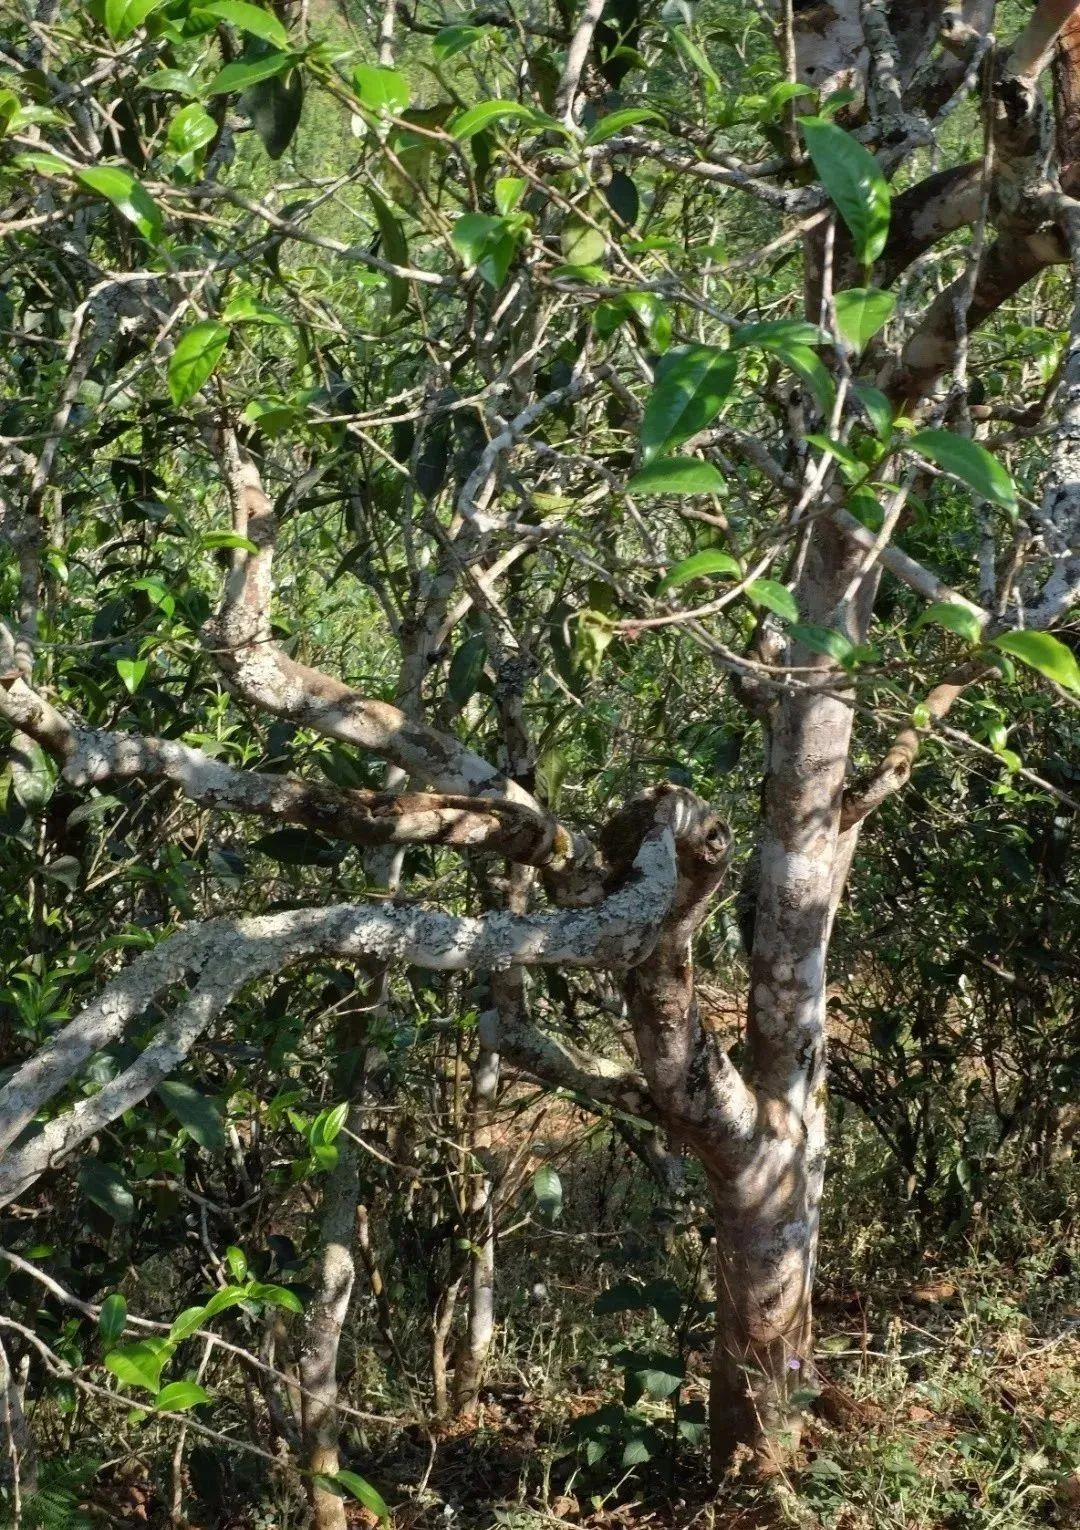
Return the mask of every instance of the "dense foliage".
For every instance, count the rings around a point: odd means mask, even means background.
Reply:
[[[1067,1519],[1079,1445],[1064,1362],[1038,1384],[989,1378],[977,1360],[949,1403],[957,1355],[1069,1340],[1076,1181],[1070,1164],[1080,1064],[1080,162],[1070,5],[585,3],[457,9],[239,0],[23,0],[0,18],[0,1465],[4,1510],[16,1524],[603,1524],[625,1506],[705,1500],[707,1358],[733,1245],[802,1238],[800,1333],[736,1364],[788,1488],[733,1483],[761,1443],[741,1426],[726,1490],[810,1524],[1018,1527]],[[777,1211],[726,1198],[744,1126],[755,1164],[799,1186]],[[825,1205],[823,1341],[810,1343],[809,1295],[827,1116],[835,1163]],[[973,1295],[905,1308],[912,1284],[966,1260]],[[947,1438],[905,1444],[909,1407],[961,1420]]]

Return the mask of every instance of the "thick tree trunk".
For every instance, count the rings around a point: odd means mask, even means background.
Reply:
[[[749,1080],[757,1107],[757,1126],[747,1158],[717,1172],[706,1158],[717,1208],[718,1270],[717,1334],[711,1397],[713,1469],[718,1476],[744,1452],[762,1471],[774,1470],[799,1442],[798,1410],[790,1401],[813,1375],[811,1307],[825,1159],[825,1004],[826,958],[833,919],[853,847],[854,833],[840,840],[840,819],[853,713],[827,660],[795,644],[787,662],[821,670],[821,684],[782,694],[769,719],[768,763],[757,888],[748,1026]],[[858,581],[861,554],[823,521],[813,532],[797,594],[802,621],[843,631],[855,642],[863,638],[877,583],[873,572]]]
[[[749,1167],[735,1179],[712,1184],[717,1230],[716,1287],[716,1325],[710,1388],[710,1437],[714,1476],[745,1463],[764,1476],[778,1470],[800,1441],[801,1413],[794,1396],[812,1376],[811,1297],[815,1249],[808,1212],[811,1197],[801,1132],[786,1132],[782,1129],[758,1142]]]

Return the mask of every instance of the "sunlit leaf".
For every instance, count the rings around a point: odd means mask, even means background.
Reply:
[[[149,194],[130,172],[115,166],[88,167],[77,172],[77,178],[84,187],[106,199],[151,242],[156,242],[162,237],[163,225],[160,210]]]
[[[1080,693],[1080,665],[1071,649],[1052,634],[1040,631],[1016,631],[1002,634],[991,641],[993,646],[1015,657],[1025,664],[1069,690]]]
[[[891,199],[888,185],[875,157],[857,139],[834,123],[819,117],[801,117],[799,123],[811,158],[825,188],[844,220],[851,234],[857,256],[864,266],[869,266],[881,255],[888,235]]]
[[[658,458],[646,466],[627,483],[627,493],[659,495],[690,495],[722,492],[726,487],[726,481],[721,473],[710,463],[694,458]]]
[[[986,448],[968,438],[941,429],[925,429],[914,434],[908,442],[909,448],[924,456],[947,473],[965,482],[981,497],[1004,508],[1014,517],[1018,513],[1019,505],[1016,487],[1010,474]]]
[[[167,376],[170,396],[175,406],[185,403],[197,394],[212,374],[225,350],[230,334],[228,326],[213,318],[195,323],[180,336],[169,361]]]
[[[742,569],[734,557],[717,549],[706,549],[683,560],[670,569],[661,581],[657,589],[658,597],[669,591],[696,578],[721,576],[735,578],[741,577]]]
[[[270,44],[276,49],[284,50],[289,47],[289,38],[285,27],[277,17],[261,7],[241,0],[199,0],[197,9],[228,23],[238,30],[257,37]]]

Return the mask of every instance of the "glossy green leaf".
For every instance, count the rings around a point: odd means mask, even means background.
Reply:
[[[841,336],[852,350],[860,353],[869,341],[891,318],[895,307],[895,296],[889,292],[873,288],[855,288],[836,293],[833,299],[837,328]]]
[[[1009,654],[1070,691],[1080,693],[1080,664],[1071,649],[1050,633],[1039,631],[1015,631],[998,636],[992,640],[992,646]]]
[[[200,87],[198,82],[183,71],[175,68],[166,68],[156,72],[141,82],[142,88],[154,91],[175,93],[189,97],[196,97],[199,93]]]
[[[280,1307],[298,1314],[303,1313],[303,1305],[296,1293],[286,1287],[271,1283],[251,1282],[247,1290],[247,1297],[252,1300]]]
[[[253,554],[258,552],[257,545],[248,538],[237,532],[222,530],[217,530],[203,534],[199,541],[200,548],[204,550],[213,550],[225,548],[239,548]]]
[[[240,31],[259,38],[278,50],[288,50],[289,38],[286,28],[277,17],[261,7],[241,0],[204,0],[200,0],[197,9],[228,23]]]
[[[77,171],[77,179],[87,189],[105,198],[151,242],[157,242],[162,237],[163,225],[160,210],[149,194],[130,172],[115,166],[97,166]]]
[[[298,56],[290,52],[275,52],[258,59],[237,61],[226,65],[213,79],[207,89],[209,96],[243,91],[260,82],[274,77],[295,66]]]
[[[179,406],[194,397],[209,379],[221,358],[229,339],[230,331],[226,325],[215,319],[208,319],[195,323],[180,336],[169,361],[167,377],[170,396],[174,404]]]
[[[719,493],[725,489],[726,481],[721,473],[710,463],[690,457],[676,458],[657,458],[646,466],[627,483],[627,492],[637,494],[666,495],[683,495]]]
[[[453,138],[463,142],[500,121],[520,121],[535,124],[543,114],[538,114],[535,110],[520,103],[506,100],[491,100],[469,108],[450,122],[448,130]]]
[[[321,1487],[342,1497],[348,1495],[355,1499],[371,1512],[377,1515],[380,1523],[389,1524],[389,1509],[379,1493],[371,1484],[357,1474],[348,1470],[340,1469],[333,1475],[318,1474],[314,1479]]]
[[[210,1395],[201,1385],[185,1380],[171,1383],[162,1388],[153,1401],[157,1410],[167,1412],[180,1412],[211,1401]]]
[[[808,390],[820,413],[827,418],[831,416],[835,399],[835,385],[820,356],[806,345],[785,342],[770,345],[772,352],[792,370]]]
[[[105,0],[103,15],[106,29],[113,40],[122,41],[139,28],[150,14],[164,4],[164,0]]]
[[[232,1279],[241,1284],[248,1276],[248,1262],[243,1250],[233,1244],[226,1248],[225,1257]]]
[[[731,344],[734,349],[754,345],[770,350],[789,345],[812,346],[831,343],[829,334],[818,325],[799,318],[787,318],[737,326],[731,333]]]
[[[451,236],[452,242],[462,255],[467,266],[476,268],[485,281],[495,289],[500,288],[505,280],[518,245],[515,229],[510,219],[468,212],[455,222]]]
[[[206,1306],[199,1305],[190,1307],[181,1312],[173,1322],[169,1330],[168,1341],[171,1347],[175,1347],[202,1328],[207,1316]]]
[[[834,123],[820,117],[803,117],[799,121],[811,159],[825,188],[844,220],[852,237],[857,257],[864,266],[869,266],[882,254],[888,234],[891,202],[889,188],[876,159],[857,139]]]
[[[453,25],[444,28],[436,34],[432,44],[432,52],[436,62],[444,62],[483,39],[489,28],[469,25]]]
[[[142,659],[121,658],[116,660],[116,668],[119,675],[129,693],[133,694],[138,690],[148,671],[148,660]]]
[[[811,651],[830,657],[837,663],[843,665],[850,663],[856,652],[855,646],[845,634],[834,628],[796,623],[789,628],[789,635]]]
[[[983,498],[1002,507],[1014,517],[1018,514],[1019,507],[1016,487],[1010,474],[985,447],[965,437],[939,429],[926,429],[913,434],[908,443],[910,449],[921,454],[950,475],[963,481]]]
[[[642,454],[645,464],[706,428],[716,416],[733,390],[739,361],[731,351],[703,345],[687,345],[669,351],[660,361],[655,372],[653,388],[646,403],[641,431]]]
[[[214,1293],[207,1302],[203,1310],[203,1322],[207,1321],[224,1311],[229,1309],[249,1299],[249,1289],[246,1284],[226,1286]]]
[[[210,143],[218,131],[217,124],[199,103],[193,102],[179,111],[170,124],[167,136],[168,147],[178,154],[190,154]]]
[[[917,631],[929,624],[939,625],[959,636],[973,646],[981,641],[983,622],[976,612],[955,602],[940,601],[933,603],[922,611],[913,625],[913,630]]]
[[[359,63],[353,70],[353,83],[359,100],[364,107],[376,114],[384,111],[399,117],[409,105],[410,91],[408,82],[404,75],[396,69]]]
[[[104,1365],[126,1386],[134,1386],[155,1394],[159,1391],[161,1372],[170,1354],[166,1341],[159,1339],[146,1339],[112,1350],[105,1358]]]
[[[891,437],[894,414],[891,402],[882,391],[870,385],[857,383],[853,387],[854,393],[869,419],[879,440],[887,443]]]
[[[209,1151],[223,1150],[226,1141],[222,1111],[218,1103],[190,1084],[180,1079],[167,1079],[157,1086],[157,1095],[198,1145]]]
[[[661,114],[655,110],[644,108],[623,108],[601,118],[586,136],[585,142],[587,146],[596,146],[623,132],[627,128],[648,121],[658,122],[663,120]]]
[[[98,1327],[101,1338],[105,1343],[112,1344],[119,1340],[123,1334],[126,1325],[128,1308],[126,1300],[121,1293],[111,1293],[101,1305],[98,1317]]]
[[[660,582],[656,592],[658,597],[679,586],[697,578],[725,576],[738,579],[742,574],[741,566],[734,557],[717,549],[709,548],[692,555],[672,567]]]
[[[769,579],[758,579],[751,582],[747,587],[746,593],[750,599],[771,611],[785,621],[795,623],[798,619],[798,608],[793,595],[784,585]]]

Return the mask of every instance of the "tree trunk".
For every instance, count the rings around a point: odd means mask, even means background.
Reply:
[[[854,846],[854,830],[840,837],[840,818],[853,715],[841,678],[824,657],[793,643],[787,663],[821,670],[822,686],[783,693],[769,719],[767,772],[757,891],[748,1022],[749,1078],[757,1106],[757,1128],[748,1159],[721,1175],[709,1173],[717,1208],[718,1312],[711,1399],[713,1470],[719,1476],[744,1451],[762,1471],[774,1470],[798,1443],[799,1422],[790,1398],[813,1378],[811,1308],[825,1159],[825,1024],[826,960],[832,924]],[[826,524],[819,521],[811,537],[796,597],[803,622],[842,630],[854,643],[863,640],[877,582],[874,573],[857,582],[862,555]]]
[[[457,1355],[454,1378],[454,1411],[461,1416],[475,1412],[494,1331],[495,1232],[493,1196],[494,1186],[488,1161],[491,1144],[491,1114],[497,1094],[499,1073],[499,1054],[496,1048],[497,1016],[483,1015],[479,1025],[479,1051],[473,1067],[470,1146],[477,1172],[472,1175],[468,1234],[470,1242],[468,1308],[466,1327]],[[492,982],[523,986],[520,968],[493,978]]]
[[[339,1434],[337,1368],[340,1340],[350,1304],[355,1274],[354,1251],[359,1190],[358,1154],[353,1142],[343,1135],[336,1139],[340,1156],[329,1176],[324,1193],[321,1226],[321,1259],[317,1293],[307,1312],[300,1366],[302,1393],[303,1457],[305,1468],[311,1475],[309,1490],[314,1530],[346,1530],[347,1522],[342,1499],[320,1487],[314,1479],[315,1475],[334,1475],[339,1468],[338,1439]],[[350,1110],[347,1125],[352,1130],[361,1125],[356,1104]]]
[[[807,1215],[812,1194],[803,1157],[802,1132],[784,1132],[782,1122],[778,1131],[761,1139],[748,1168],[734,1180],[711,1183],[717,1230],[716,1285],[716,1325],[710,1387],[710,1437],[714,1476],[745,1463],[762,1475],[773,1474],[798,1446],[801,1426],[799,1404],[791,1399],[812,1378],[811,1305],[816,1222]]]

